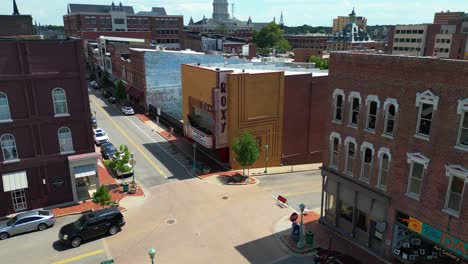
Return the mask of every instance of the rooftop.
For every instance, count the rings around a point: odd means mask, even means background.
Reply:
[[[215,71],[218,69],[222,71],[233,71],[232,75],[233,74],[241,74],[245,73],[250,74],[269,73],[276,72],[284,72],[285,76],[296,75],[311,74],[315,77],[320,76],[328,76],[328,70],[322,70],[315,68],[307,68],[295,67],[295,66],[300,66],[300,64],[284,63],[257,63],[247,62],[242,64],[229,64],[217,63],[202,65],[195,65],[198,67],[206,69]]]
[[[134,38],[115,37],[105,36],[100,36],[99,39],[102,39],[112,41],[130,42],[135,42],[144,43],[145,41],[144,39]]]

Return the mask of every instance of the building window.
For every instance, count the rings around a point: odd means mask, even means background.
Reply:
[[[19,211],[28,209],[27,208],[27,204],[24,189],[20,189],[12,191],[11,190],[11,194],[14,210],[15,211]]]
[[[359,210],[357,210],[357,216],[356,223],[356,227],[360,229],[365,232],[367,232],[367,215],[363,212]]]
[[[332,132],[331,136],[330,134],[330,167],[336,168],[337,169],[338,168],[339,152],[339,148],[341,143],[341,139],[339,134],[335,132]]]
[[[11,119],[10,111],[9,106],[7,95],[4,93],[0,92],[0,122],[5,121],[10,121]]]
[[[346,174],[350,176],[353,176],[354,169],[354,165],[356,148],[357,145],[355,139],[353,138],[347,137],[345,141],[346,149],[345,171],[345,175]]]
[[[58,130],[58,134],[60,149],[60,153],[69,153],[74,151],[73,148],[72,136],[71,131],[68,127],[63,127]]]
[[[415,199],[419,200],[421,193],[423,178],[429,162],[429,158],[426,157],[420,153],[407,153],[409,165],[410,163],[409,177],[407,191],[407,195]]]
[[[461,166],[457,165],[446,166],[446,176],[449,177],[449,181],[446,196],[445,206],[443,211],[454,216],[458,217],[460,213],[460,210],[463,199],[464,187],[466,182],[468,182],[468,170]]]
[[[350,106],[349,121],[349,125],[357,127],[358,125],[359,110],[361,103],[361,97],[359,93],[357,92],[351,92],[350,96],[349,97]]]
[[[340,216],[344,219],[350,222],[352,222],[353,216],[353,206],[349,205],[345,202],[342,199],[341,201]]]
[[[463,100],[459,100],[458,105],[457,112],[460,116],[459,128],[457,140],[457,146],[458,148],[463,150],[468,151],[468,98],[467,98]]]
[[[395,120],[396,112],[398,112],[398,105],[397,100],[392,98],[387,98],[384,104],[385,114],[384,135],[390,136],[392,137],[394,133],[395,127]]]
[[[390,154],[390,150],[387,148],[380,148],[378,153],[379,161],[380,161],[379,166],[379,173],[377,187],[381,189],[386,191],[387,190],[387,186],[389,173],[391,156]]]
[[[18,158],[15,139],[13,135],[9,134],[5,134],[0,137],[0,142],[2,150],[3,156],[4,161],[13,161],[18,159]]]
[[[417,94],[416,104],[419,108],[416,135],[417,136],[424,139],[429,139],[431,127],[433,116],[433,112],[437,109],[439,97],[434,95],[429,89],[425,91]]]
[[[343,110],[344,92],[343,90],[339,89],[335,89],[334,94],[333,92],[334,104],[334,113],[333,120],[339,122],[343,121],[342,120]]]
[[[363,142],[361,146],[362,163],[361,164],[361,173],[360,180],[364,181],[365,182],[369,184],[372,171],[372,166],[374,150],[372,144],[367,142]]]
[[[377,96],[373,95],[369,95],[366,99],[367,112],[366,121],[366,130],[373,132],[375,131],[376,127],[377,115],[380,102]]]
[[[58,116],[68,115],[68,111],[67,104],[66,95],[64,89],[60,88],[55,88],[52,92],[53,101],[54,107],[55,115]]]

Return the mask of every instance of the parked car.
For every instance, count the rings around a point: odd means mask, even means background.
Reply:
[[[99,132],[95,134],[95,144],[98,146],[102,145],[101,144],[109,142],[109,138],[107,134],[108,133],[103,132]]]
[[[97,121],[96,117],[92,116],[91,119],[91,123],[93,127],[93,128],[97,127]]]
[[[66,225],[61,228],[58,235],[60,241],[75,248],[80,246],[85,241],[105,234],[114,235],[122,229],[120,228],[126,224],[123,216],[117,207],[110,207],[87,213],[82,216],[76,221]]]
[[[108,98],[112,96],[112,92],[110,91],[104,91],[103,90],[102,95],[104,98]]]
[[[326,262],[329,258],[340,254],[340,252],[334,250],[328,249],[319,249],[315,256],[315,263],[326,263]]]
[[[26,232],[38,230],[41,231],[53,226],[55,223],[55,216],[52,211],[44,210],[34,210],[22,213],[21,213],[10,219],[6,221],[0,222],[0,240],[4,240],[11,236]]]
[[[96,81],[92,80],[94,81],[90,81],[89,84],[92,88],[97,89],[99,89],[99,85]]]
[[[361,262],[349,255],[345,254],[338,254],[340,255],[333,256],[329,258],[328,259],[326,263],[329,264],[361,264]]]
[[[97,133],[104,133],[106,132],[102,129],[97,127],[98,128],[94,128],[93,131],[95,136]]]
[[[133,115],[134,113],[134,111],[132,107],[128,106],[124,106],[121,108],[121,112],[125,115]]]
[[[109,142],[101,144],[101,152],[102,156],[104,159],[108,159],[113,158],[114,155],[117,151],[116,147],[112,144],[112,143]]]
[[[118,100],[114,97],[110,97],[106,100],[108,100],[108,102],[112,103],[110,104],[115,104],[117,101]]]

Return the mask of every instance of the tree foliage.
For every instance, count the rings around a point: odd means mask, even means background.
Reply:
[[[328,69],[329,65],[329,63],[328,59],[324,59],[319,57],[313,56],[311,56],[309,60],[309,62],[311,62],[315,63],[315,67],[318,68],[322,69],[320,70]]]
[[[92,202],[101,206],[102,207],[104,207],[110,204],[111,204],[111,200],[112,198],[109,192],[109,190],[107,186],[106,185],[102,185],[93,193],[92,198]]]
[[[314,27],[309,25],[305,25],[293,27],[284,26],[285,34],[297,34],[318,33],[331,34],[332,28],[330,27],[320,26]]]
[[[117,83],[115,90],[115,95],[116,99],[120,100],[124,100],[126,97],[126,92],[125,87],[122,81],[120,79]]]
[[[239,137],[235,138],[232,148],[236,155],[236,160],[243,168],[243,172],[245,172],[245,167],[250,167],[259,157],[259,151],[257,143],[253,136],[248,132],[243,132]]]
[[[283,35],[284,31],[280,27],[279,25],[274,22],[270,22],[267,26],[263,27],[260,31],[255,33],[254,41],[260,49],[265,49],[270,50],[276,48],[279,50],[285,51],[290,49],[289,43],[284,39]]]
[[[105,160],[104,163],[107,166],[112,170],[116,172],[122,172],[120,173],[130,172],[132,168],[128,166],[130,159],[130,152],[127,146],[125,145],[121,145],[118,150],[115,154],[114,158],[113,158],[109,160]]]

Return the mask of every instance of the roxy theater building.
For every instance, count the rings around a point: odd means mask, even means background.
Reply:
[[[182,92],[184,127],[185,135],[199,144],[200,148],[210,151],[221,161],[236,169],[240,167],[235,160],[235,155],[231,148],[234,139],[245,131],[250,132],[255,138],[260,150],[260,157],[252,167],[263,167],[268,156],[268,165],[273,166],[321,162],[324,132],[324,117],[321,113],[325,105],[328,88],[328,72],[315,69],[276,67],[272,65],[248,65],[206,66],[189,65],[183,64],[182,69]]]
[[[407,57],[339,52],[331,54],[330,67],[330,89],[328,100],[329,110],[326,119],[326,139],[328,143],[324,157],[322,172],[324,183],[323,203],[321,215],[321,222],[373,254],[393,263],[466,263],[468,259],[468,201],[465,189],[468,178],[468,62],[433,58]]]
[[[84,61],[82,47],[79,41],[65,40],[60,41],[40,40],[2,39],[0,43],[0,141],[1,145],[0,162],[0,216],[26,210],[70,203],[89,198],[89,192],[98,186],[96,167],[98,155],[94,149],[90,119],[90,109],[84,70]]]

